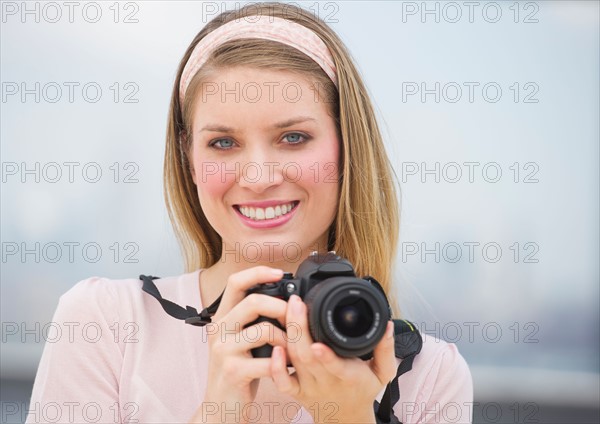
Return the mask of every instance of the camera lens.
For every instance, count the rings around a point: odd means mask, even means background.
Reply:
[[[313,340],[327,344],[340,356],[347,357],[368,356],[383,336],[389,317],[388,299],[366,280],[350,277],[332,277],[321,281],[310,289],[304,299],[308,309],[308,320]]]
[[[349,296],[339,301],[333,312],[333,324],[341,333],[348,337],[358,337],[366,333],[373,323],[373,311],[369,304],[364,300],[355,296]]]

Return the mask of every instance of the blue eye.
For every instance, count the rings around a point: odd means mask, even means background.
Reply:
[[[302,134],[298,133],[290,133],[285,136],[288,140],[288,144],[300,144],[306,141],[307,141],[308,138]]]
[[[212,147],[215,147],[219,149],[228,149],[232,147],[233,147],[233,141],[229,139],[217,139],[209,144],[211,148]]]

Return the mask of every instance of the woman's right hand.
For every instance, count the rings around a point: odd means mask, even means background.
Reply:
[[[192,422],[242,422],[241,412],[245,405],[253,401],[256,395],[260,378],[270,376],[271,358],[252,358],[251,349],[267,344],[286,347],[285,332],[270,323],[264,322],[245,328],[249,324],[261,316],[277,319],[284,329],[287,304],[284,300],[261,294],[245,295],[248,289],[256,284],[280,281],[283,275],[283,271],[264,266],[257,266],[230,275],[219,307],[212,319],[212,323],[206,326],[209,349],[208,378],[205,398]]]

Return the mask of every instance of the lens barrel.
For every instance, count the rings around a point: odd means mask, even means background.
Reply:
[[[390,318],[388,303],[383,294],[366,280],[350,277],[333,277],[321,281],[308,292],[304,300],[308,308],[308,318],[311,334],[315,342],[322,342],[332,348],[337,355],[344,357],[352,357],[369,355],[384,335],[387,323]]]

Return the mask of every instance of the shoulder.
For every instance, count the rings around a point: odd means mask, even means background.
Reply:
[[[422,349],[414,360],[412,369],[398,379],[400,394],[400,401],[394,408],[398,416],[409,422],[420,422],[436,416],[439,422],[444,422],[443,414],[455,413],[460,416],[459,422],[470,422],[473,397],[473,385],[469,366],[458,350],[456,345],[426,334],[421,333],[423,341]],[[451,412],[446,411],[447,408],[454,408]]]
[[[414,366],[417,369],[428,379],[437,383],[454,381],[460,384],[465,384],[471,380],[471,374],[467,363],[454,343],[450,343],[435,337],[422,333],[423,344],[422,349],[415,359]]]
[[[114,319],[134,314],[136,305],[140,305],[148,301],[149,296],[142,291],[142,281],[138,278],[114,279],[95,276],[78,282],[60,297],[56,314],[66,314],[74,318],[94,317],[112,315]],[[156,285],[165,297],[171,297],[175,301],[188,297],[186,293],[193,293],[193,280],[198,271],[154,280]]]
[[[114,280],[94,276],[80,281],[72,287],[60,297],[56,313],[58,318],[83,319],[105,314],[114,309],[118,295],[118,291],[113,283]],[[134,282],[131,278],[129,285]]]

